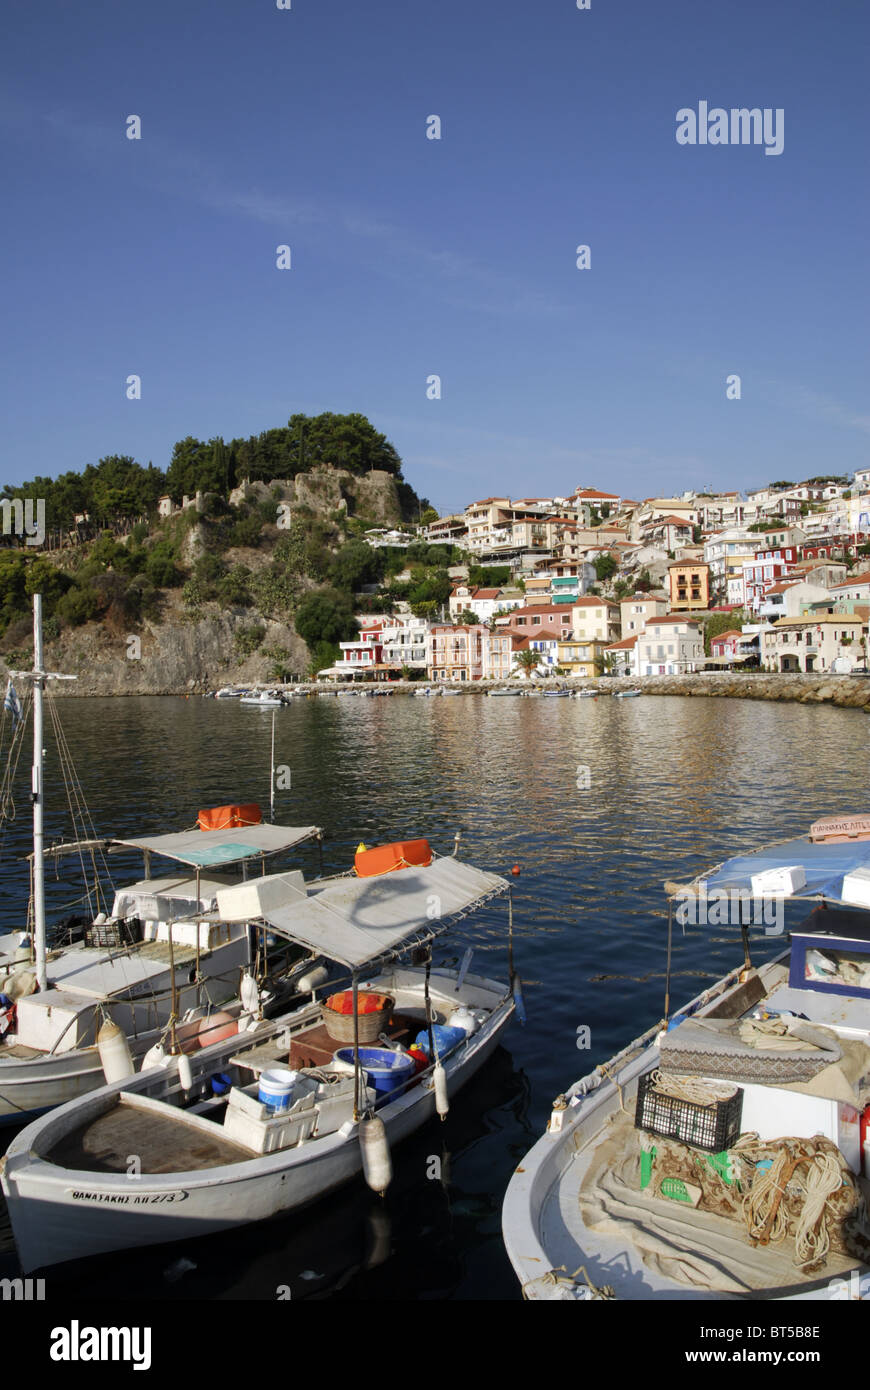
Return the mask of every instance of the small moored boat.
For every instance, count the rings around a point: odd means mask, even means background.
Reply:
[[[394,847],[406,867],[366,877],[327,879],[299,890],[268,875],[221,895],[219,909],[225,918],[248,916],[256,904],[271,931],[299,944],[322,943],[328,957],[351,970],[351,989],[343,995],[309,1003],[286,1016],[193,1054],[183,1075],[175,1059],[67,1105],[27,1127],[12,1143],[0,1165],[16,1245],[25,1271],[93,1254],[173,1241],[220,1231],[301,1208],[364,1171],[370,1186],[381,1192],[391,1179],[389,1147],[448,1109],[450,1098],[491,1056],[514,1012],[516,987],[468,973],[468,958],[458,971],[431,967],[431,942],[454,921],[509,889],[505,880],[448,857],[407,865],[421,841]],[[376,1001],[371,1045],[359,1042],[371,1000]],[[397,956],[412,949],[425,964],[399,965]],[[139,1174],[131,1181],[129,1154],[139,1156]],[[439,902],[439,918],[430,917],[432,901]]]
[[[653,1299],[833,1299],[870,1297],[870,1232],[865,1203],[870,1140],[870,817],[817,821],[808,836],[731,858],[684,887],[667,884],[678,920],[725,922],[733,910],[743,936],[744,962],[671,1016],[667,985],[664,1021],[556,1097],[546,1133],[521,1161],[508,1188],[503,1209],[503,1234],[511,1262],[528,1300]],[[757,969],[749,956],[749,918],[773,934],[782,929],[785,900],[815,902],[808,917],[792,929],[790,948]]]

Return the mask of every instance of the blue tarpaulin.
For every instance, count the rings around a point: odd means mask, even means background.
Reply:
[[[806,886],[786,896],[797,899],[821,898],[843,902],[843,877],[858,868],[870,869],[870,841],[834,843],[814,843],[804,836],[745,854],[735,856],[695,880],[691,888],[707,896],[732,891],[751,893],[751,877],[767,870],[800,865],[804,869]]]

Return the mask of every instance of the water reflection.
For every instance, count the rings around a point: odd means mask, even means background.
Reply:
[[[87,1265],[92,1292],[114,1296],[122,1260],[127,1298],[275,1298],[283,1285],[293,1298],[518,1298],[499,1237],[500,1203],[513,1167],[543,1128],[553,1095],[662,1017],[666,928],[663,880],[687,878],[738,849],[803,832],[820,813],[865,811],[870,755],[861,712],[809,706],[670,697],[623,701],[509,701],[467,696],[460,699],[302,700],[276,713],[276,762],[290,765],[292,786],[276,794],[276,820],[324,826],[326,871],[348,868],[357,845],[426,835],[441,852],[451,852],[456,828],[463,827],[463,853],[475,864],[505,874],[517,863],[522,873],[513,882],[516,962],[523,978],[529,1026],[513,1026],[505,1046],[453,1104],[446,1126],[435,1122],[396,1151],[394,1183],[382,1204],[357,1182],[296,1217],[206,1240]],[[201,806],[256,800],[268,807],[271,716],[230,701],[119,699],[62,702],[63,723],[96,826],[102,834],[139,835],[191,826]],[[672,996],[678,1004],[741,959],[739,929],[716,926],[675,931]],[[475,947],[472,969],[501,978],[506,974],[506,915],[503,902],[466,921],[442,946],[440,960],[457,960],[467,945]],[[6,835],[0,866],[6,925],[21,925],[26,904],[26,865],[16,858],[30,849],[27,757],[19,768],[18,818]],[[53,838],[67,833],[49,745],[47,828]],[[47,885],[50,912],[69,899],[75,882],[61,875]],[[85,1274],[73,1269],[50,1276],[50,1287],[72,1294]],[[139,858],[111,861],[116,882],[140,874]],[[782,948],[780,941],[755,933],[758,960]],[[308,875],[317,874],[317,851],[303,846],[297,862]],[[447,1178],[426,1178],[428,1161],[449,1155]],[[197,1265],[169,1283],[164,1274],[182,1256]],[[592,771],[589,790],[576,786],[581,763]],[[589,1028],[589,1048],[577,1049],[580,1027]]]

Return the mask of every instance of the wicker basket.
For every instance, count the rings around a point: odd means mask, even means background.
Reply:
[[[385,995],[385,1006],[380,1010],[370,1013],[358,1014],[358,1039],[360,1044],[368,1044],[376,1041],[386,1026],[395,1005],[395,999]],[[323,1020],[327,1033],[332,1040],[345,1044],[354,1043],[354,1013],[342,1014],[330,1008],[327,1000],[323,1006]]]

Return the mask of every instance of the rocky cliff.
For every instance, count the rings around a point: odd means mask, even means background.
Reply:
[[[275,660],[268,652],[277,648],[288,654],[287,668],[301,674],[307,670],[307,648],[290,626],[253,615],[249,610],[232,612],[208,603],[199,616],[189,616],[178,603],[160,624],[145,622],[140,633],[110,633],[105,627],[93,623],[63,632],[58,639],[46,644],[46,663],[49,669],[77,676],[76,682],[58,682],[53,689],[56,696],[184,694],[212,690],[224,684],[248,684],[271,681]],[[258,638],[256,651],[245,655],[254,638]]]

